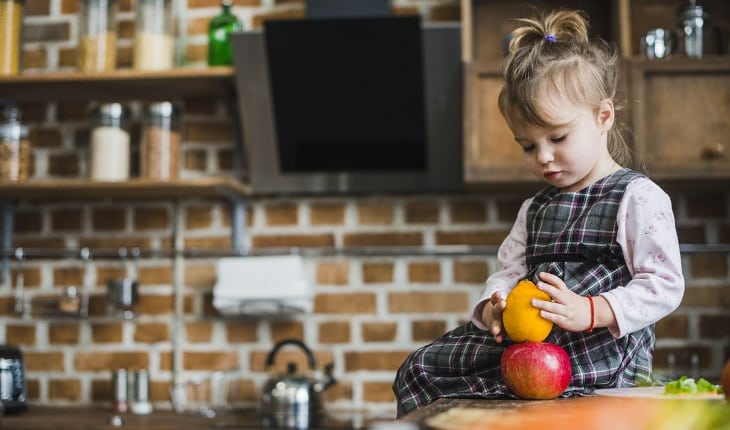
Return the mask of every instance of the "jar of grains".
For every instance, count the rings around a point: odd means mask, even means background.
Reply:
[[[7,76],[19,74],[21,69],[22,35],[22,25],[24,0],[0,0],[0,76]]]
[[[155,180],[168,181],[177,177],[178,167],[178,160],[181,141],[179,110],[172,102],[160,102],[148,105],[144,111],[142,136],[140,156],[141,177]]]
[[[90,179],[102,181],[123,181],[129,179],[130,161],[130,138],[128,127],[129,110],[118,103],[101,104],[94,110],[92,120],[92,128],[90,140]]]
[[[117,41],[116,24],[116,0],[82,0],[80,4],[79,23],[79,34],[77,66],[79,72],[86,73],[114,71],[116,64],[116,45]]]
[[[133,53],[133,68],[139,70],[163,70],[172,68],[174,64],[174,54],[175,56],[173,29],[173,9],[171,0],[138,0],[136,4],[136,15]]]
[[[30,146],[27,127],[21,125],[20,120],[20,111],[14,107],[5,107],[2,112],[2,117],[0,120],[0,182],[22,182],[26,180],[28,175],[30,159]]]

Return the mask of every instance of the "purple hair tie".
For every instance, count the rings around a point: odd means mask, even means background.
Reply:
[[[556,43],[557,41],[557,39],[555,35],[549,34],[544,36],[544,39],[552,43]]]

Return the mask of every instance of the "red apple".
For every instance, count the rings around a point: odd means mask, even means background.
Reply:
[[[511,345],[505,350],[501,358],[501,370],[502,376],[507,386],[514,394],[523,399],[553,399],[563,393],[568,386],[571,378],[571,364],[567,353],[559,346],[554,344],[541,342],[526,342]]]

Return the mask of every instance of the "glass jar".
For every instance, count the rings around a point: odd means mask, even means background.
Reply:
[[[124,181],[129,179],[130,159],[130,137],[128,127],[129,110],[118,103],[101,104],[94,110],[92,120],[92,128],[90,140],[90,179],[101,181]]]
[[[137,5],[135,26],[133,67],[138,70],[163,70],[173,68],[174,62],[173,10],[171,0],[138,0]]]
[[[239,32],[243,30],[243,24],[231,11],[231,0],[224,0],[222,4],[222,10],[220,14],[211,19],[208,30],[208,65],[214,66],[217,65],[233,65],[233,60],[231,38],[231,32]]]
[[[177,178],[181,140],[179,109],[171,102],[160,102],[148,105],[144,112],[140,159],[140,176],[147,179],[166,181]]]
[[[21,70],[22,36],[22,25],[24,4],[24,0],[0,0],[0,76],[9,76],[19,74]]]
[[[116,66],[116,46],[117,42],[116,23],[116,0],[82,0],[80,4],[80,12],[77,66],[79,72],[88,73],[113,71]]]
[[[30,158],[30,144],[28,138],[28,128],[20,124],[20,111],[15,107],[5,107],[2,112],[2,118],[0,118],[0,182],[24,182],[27,178],[29,170]]]

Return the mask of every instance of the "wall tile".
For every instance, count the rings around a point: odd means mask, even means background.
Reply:
[[[393,282],[394,276],[394,265],[391,263],[364,263],[362,266],[362,272],[363,282],[367,284],[370,283],[389,283]]]
[[[364,202],[358,203],[357,208],[358,219],[360,224],[365,225],[388,225],[393,223],[394,217],[394,210],[392,202],[372,202],[368,201]]]
[[[277,342],[287,339],[304,340],[304,328],[302,323],[298,321],[280,321],[271,323],[271,335],[272,341]]]
[[[92,340],[96,343],[102,344],[105,343],[120,343],[122,340],[123,327],[121,323],[95,323],[91,325],[92,333]]]
[[[254,234],[252,238],[252,244],[254,248],[280,248],[303,247],[329,247],[334,246],[335,242],[333,235],[329,234],[292,234],[270,235],[258,235]]]
[[[318,284],[347,285],[349,281],[349,264],[346,262],[320,262],[317,266],[316,280]]]
[[[343,243],[345,247],[390,246],[420,246],[423,242],[422,233],[349,233],[343,235]]]
[[[394,322],[366,322],[362,324],[362,337],[365,342],[391,342],[396,339],[397,331],[397,324]]]
[[[270,226],[292,226],[298,224],[298,206],[293,203],[280,203],[276,204],[272,204],[265,207],[265,216],[266,224]]]
[[[141,323],[136,325],[134,333],[134,341],[140,343],[159,343],[171,341],[170,330],[168,323],[156,323]]]
[[[344,322],[334,321],[332,322],[324,322],[319,324],[318,331],[318,336],[319,342],[324,344],[339,343],[348,343],[351,341],[350,326],[350,322]]]
[[[405,204],[405,219],[408,224],[434,224],[439,222],[439,205],[437,201],[410,201]]]
[[[439,262],[415,262],[408,265],[408,280],[412,283],[437,283],[441,282],[441,270]]]
[[[484,201],[471,201],[466,200],[462,201],[455,201],[451,203],[449,214],[451,223],[482,223],[486,221],[486,207]]]
[[[351,294],[320,294],[315,297],[314,313],[327,314],[368,314],[375,313],[376,309],[376,302],[375,295],[370,293],[353,293]]]
[[[481,284],[485,282],[488,276],[488,270],[486,262],[467,262],[455,261],[453,266],[454,272],[454,281],[458,283],[468,283]]]
[[[56,400],[61,400],[76,401],[81,399],[81,385],[79,380],[75,379],[51,379],[49,383],[49,398]]]
[[[237,353],[223,350],[218,351],[198,352],[187,351],[183,353],[183,368],[187,370],[225,370],[235,368],[238,364],[238,357]]]
[[[17,324],[6,324],[6,331],[5,340],[7,344],[16,345],[32,345],[36,343],[36,338],[37,334],[35,326],[26,324],[21,325]]]
[[[80,336],[79,334],[80,326],[76,321],[71,323],[50,323],[48,330],[49,343],[53,345],[61,344],[65,344],[69,345],[78,344]]]
[[[149,359],[148,350],[142,351],[114,351],[116,352],[102,351],[84,352],[80,351],[75,353],[73,357],[73,361],[74,369],[78,371],[109,371],[120,368],[137,369],[149,368]]]
[[[470,306],[469,298],[467,293],[455,292],[394,292],[388,294],[388,311],[391,313],[430,313],[453,312],[464,312],[469,310]]]
[[[51,371],[65,371],[63,363],[64,356],[62,352],[42,352],[24,351],[23,355],[25,368],[27,372],[40,371],[46,372]]]
[[[311,224],[316,226],[321,225],[340,225],[344,224],[345,212],[345,205],[342,203],[326,203],[313,203],[310,207],[311,214],[310,215]]]

